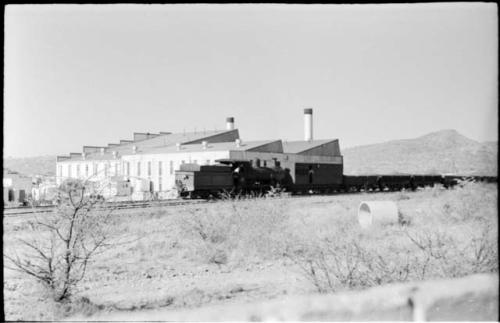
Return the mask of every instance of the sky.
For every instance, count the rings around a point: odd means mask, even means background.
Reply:
[[[200,5],[8,5],[5,10],[4,45],[4,156],[23,157],[81,152],[83,145],[105,145],[132,138],[134,132],[175,132],[225,129],[225,117],[234,117],[242,140],[303,140],[303,108],[313,108],[314,139],[338,138],[342,148],[406,138],[412,138],[443,129],[455,129],[463,135],[478,141],[492,141],[498,138],[498,12],[496,3],[435,3],[429,4],[345,5]]]

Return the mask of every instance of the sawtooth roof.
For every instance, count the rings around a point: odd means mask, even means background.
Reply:
[[[125,142],[119,145],[112,147],[104,147],[104,155],[100,151],[100,147],[96,147],[95,151],[86,152],[85,160],[109,160],[114,159],[113,155],[113,151],[117,152],[118,156],[123,155],[133,154],[133,146],[137,146],[137,153],[145,153],[146,151],[150,151],[156,148],[160,149],[168,147],[173,147],[174,151],[176,148],[176,143],[181,143],[183,146],[188,145],[193,142],[204,140],[210,141],[210,138],[222,134],[234,132],[238,134],[237,128],[232,130],[211,130],[194,132],[172,133],[166,133],[154,134],[154,137],[129,142]],[[82,156],[71,155],[69,156],[58,156],[58,161],[70,161],[83,160]],[[197,147],[201,150],[201,144],[196,144]]]
[[[300,141],[287,141],[283,142],[283,149],[284,153],[291,153],[296,154],[304,152],[327,143],[329,143],[338,140],[336,139],[325,139],[323,140]]]
[[[249,142],[242,141],[238,147],[235,142],[236,141],[226,142],[212,143],[208,142],[205,150],[201,143],[191,144],[185,144],[181,145],[179,152],[175,145],[171,146],[167,146],[149,149],[141,152],[141,153],[146,154],[173,153],[192,152],[215,151],[245,151],[257,148],[280,140],[266,140],[264,141],[247,141]],[[130,155],[128,152],[126,155]]]

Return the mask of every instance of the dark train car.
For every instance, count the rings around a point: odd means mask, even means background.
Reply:
[[[497,177],[491,176],[477,176],[476,179],[477,181],[487,183],[497,183]]]
[[[185,197],[207,197],[212,194],[213,195],[225,190],[230,191],[234,186],[231,167],[226,165],[208,165],[186,164],[180,165],[180,170],[175,172],[175,183],[180,196]]]
[[[201,197],[216,196],[223,192],[234,194],[265,193],[273,189],[278,189],[286,191],[290,191],[293,185],[293,181],[289,173],[277,164],[273,167],[260,167],[258,160],[253,167],[253,162],[246,160],[221,159],[216,161],[221,165],[202,166],[194,164],[187,164],[181,165],[180,170],[176,172],[176,185],[181,197]]]
[[[359,191],[363,190],[366,191],[370,190],[387,191],[406,189],[410,189],[414,190],[419,187],[432,186],[437,183],[443,183],[443,177],[439,175],[408,175],[402,174],[400,175],[371,175],[349,176],[344,176],[344,187],[346,191]]]
[[[431,186],[432,188],[435,184],[439,184],[443,182],[443,177],[440,175],[413,175],[412,178],[413,189],[415,189],[419,187]]]
[[[379,176],[379,187],[383,190],[400,190],[404,188],[407,189],[413,188],[412,181],[412,176],[410,175],[382,175],[384,176]]]
[[[339,190],[343,187],[343,168],[341,164],[311,163],[295,163],[295,182],[292,190],[295,192],[306,192],[310,191],[321,192],[327,192]]]
[[[343,176],[343,189],[346,191],[359,191],[364,190],[366,191],[371,190],[375,190],[380,189],[379,182],[379,176],[375,175],[362,175],[360,176]]]
[[[260,160],[256,159],[251,161],[243,160],[223,159],[216,161],[222,164],[230,165],[232,173],[233,183],[233,191],[240,193],[249,193],[251,192],[264,193],[274,188],[288,190],[292,187],[293,181],[289,173],[281,167],[279,161],[275,160],[274,163],[274,167],[261,167]]]

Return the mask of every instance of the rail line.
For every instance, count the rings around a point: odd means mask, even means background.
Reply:
[[[109,202],[97,209],[129,209],[148,208],[183,205],[189,204],[193,204],[208,203],[210,200],[194,200],[174,199],[176,200],[148,201],[139,201]],[[54,211],[57,207],[54,205],[48,205],[50,206],[26,207],[18,207],[4,208],[3,213],[4,217],[13,217],[22,215],[26,215],[36,213],[48,213]]]

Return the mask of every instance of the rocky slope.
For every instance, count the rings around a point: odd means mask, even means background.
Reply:
[[[376,144],[348,148],[341,150],[344,157],[344,174],[382,174],[411,173],[415,174],[450,173],[469,175],[497,175],[498,142],[477,142],[462,135],[455,130],[443,130],[412,139],[397,140]]]

